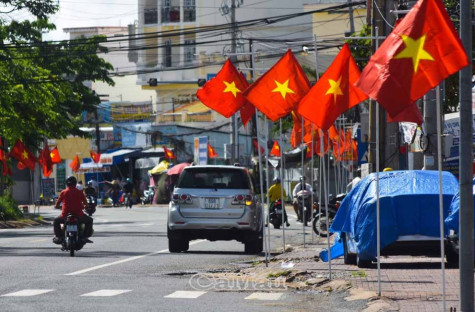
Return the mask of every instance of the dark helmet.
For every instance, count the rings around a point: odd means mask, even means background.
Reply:
[[[128,178],[127,177],[126,182],[131,182],[131,180],[132,179]]]
[[[69,176],[66,180],[66,185],[69,186],[76,186],[77,182],[77,181],[76,177],[72,176]]]
[[[301,176],[300,179],[300,181],[305,181],[306,180],[305,176]]]
[[[281,181],[280,177],[276,177],[273,179],[273,183],[276,184],[281,182]]]

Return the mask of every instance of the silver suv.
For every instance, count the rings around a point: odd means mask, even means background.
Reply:
[[[180,176],[172,195],[172,199],[169,204],[167,232],[170,252],[176,252],[187,251],[189,247],[189,241],[195,239],[207,239],[211,241],[222,240],[235,240],[245,243],[245,253],[260,253],[263,249],[263,215],[262,206],[259,200],[251,176],[245,167],[208,165],[206,166],[194,166],[186,167]]]

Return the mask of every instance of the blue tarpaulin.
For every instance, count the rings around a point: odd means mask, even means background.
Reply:
[[[448,230],[453,230],[458,233],[459,231],[459,218],[460,198],[460,194],[458,191],[453,198],[452,202],[450,206],[450,212],[448,216],[445,220],[445,225]],[[474,210],[475,208],[475,180],[474,178],[473,183],[472,192],[474,195]],[[474,223],[475,221],[475,213],[474,215]]]
[[[409,170],[407,171],[392,171],[379,173],[380,218],[381,248],[382,249],[397,240],[400,235],[422,235],[436,237],[440,237],[439,216],[439,184],[437,171]],[[343,200],[331,225],[331,231],[351,233],[355,240],[358,254],[363,259],[372,259],[377,256],[376,239],[376,172],[361,180]],[[444,210],[444,218],[448,215],[451,200],[459,188],[457,180],[453,174],[443,171],[442,176],[442,183]]]

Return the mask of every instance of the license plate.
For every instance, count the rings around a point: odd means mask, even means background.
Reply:
[[[220,205],[219,205],[220,203],[219,198],[206,198],[205,201],[205,208],[208,209],[219,209]]]
[[[280,209],[276,209],[276,213],[281,214],[282,212],[282,210]]]
[[[77,231],[77,225],[67,225],[66,227],[66,231],[71,232],[75,231],[76,233]]]

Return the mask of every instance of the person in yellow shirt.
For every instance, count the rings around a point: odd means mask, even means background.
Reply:
[[[282,193],[285,199],[286,195],[285,189],[282,188],[281,183],[281,178],[277,177],[273,179],[273,184],[269,187],[267,195],[269,199],[270,207],[269,206],[270,214],[274,209],[274,202],[279,199],[281,199]],[[290,223],[288,221],[287,215],[286,213],[285,206],[283,203],[282,207],[284,212],[284,216],[286,223],[287,226],[290,226]]]

